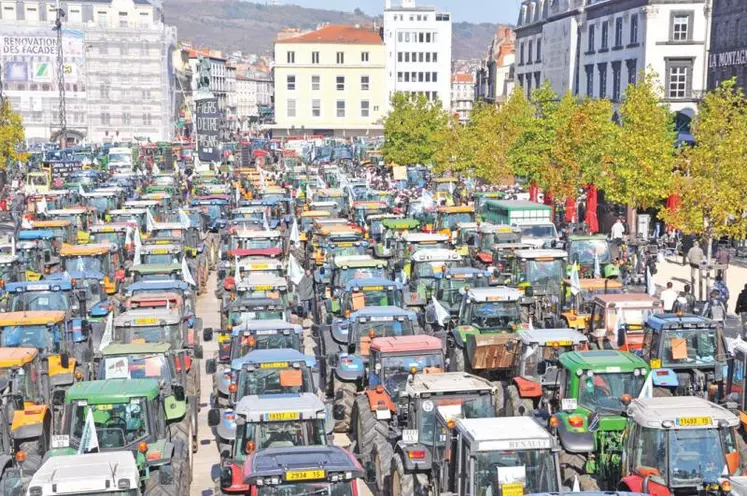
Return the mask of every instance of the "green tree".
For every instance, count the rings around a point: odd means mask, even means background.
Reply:
[[[434,162],[436,154],[440,147],[439,138],[444,136],[444,132],[448,125],[448,115],[439,101],[430,102],[424,95],[411,96],[397,91],[391,99],[391,110],[384,119],[384,134],[385,140],[383,148],[384,157],[387,162],[401,165],[420,164],[430,164]]]
[[[27,159],[27,155],[23,150],[25,138],[24,129],[20,115],[14,112],[11,107],[9,101],[5,98],[0,106],[0,167],[5,167],[18,161],[23,161]]]
[[[647,208],[658,205],[671,192],[671,181],[675,158],[674,153],[675,134],[671,112],[661,97],[663,91],[657,82],[656,74],[649,71],[642,75],[636,85],[629,85],[626,90],[624,100],[619,110],[620,124],[620,131],[615,143],[614,160],[606,165],[600,178],[599,186],[603,188],[607,199],[634,208]]]
[[[446,174],[467,173],[473,170],[475,162],[475,145],[474,141],[475,131],[472,123],[464,125],[453,117],[446,126],[436,131],[435,136],[439,146],[434,156],[434,164],[433,171],[437,174]]]
[[[662,216],[666,222],[686,232],[692,232],[711,240],[715,237],[730,236],[743,239],[747,232],[744,193],[747,188],[747,102],[742,91],[733,79],[724,82],[715,90],[707,94],[700,106],[692,127],[696,146],[684,148],[676,159],[676,172],[673,179],[673,190],[680,198],[679,207],[674,211],[662,209]]]

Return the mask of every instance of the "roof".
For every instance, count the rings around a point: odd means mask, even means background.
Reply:
[[[410,335],[412,336],[384,337],[375,338],[371,341],[370,348],[381,353],[400,353],[430,351],[442,351],[442,344],[441,340],[435,337],[426,335]]]
[[[241,280],[238,288],[255,288],[259,286],[271,286],[274,288],[287,288],[287,281],[283,278],[271,274],[259,273],[258,274],[254,274],[247,278]]]
[[[452,82],[457,83],[474,83],[474,77],[472,74],[464,73],[456,73],[452,75]]]
[[[18,256],[14,255],[10,255],[4,254],[0,256],[0,264],[10,264],[15,263],[19,260]]]
[[[292,331],[298,334],[301,334],[303,329],[301,325],[291,323],[278,319],[271,319],[267,320],[251,320],[241,324],[242,330],[256,331],[267,330],[280,331],[287,330]]]
[[[513,416],[498,418],[487,418],[457,419],[455,430],[463,433],[470,441],[471,449],[475,451],[550,449],[553,445],[553,436],[532,417],[526,416]]]
[[[278,238],[282,235],[280,231],[263,231],[243,230],[239,230],[231,235],[241,238],[257,238],[261,239],[268,238]]]
[[[174,264],[144,264],[134,265],[130,266],[128,270],[134,272],[148,274],[168,273],[182,270],[182,265],[178,263]]]
[[[486,379],[464,372],[447,372],[439,374],[416,374],[411,382],[410,380],[406,386],[408,395],[413,396],[419,396],[423,394],[452,393],[468,394],[473,392],[496,391],[496,386]]]
[[[20,367],[32,361],[38,354],[38,350],[35,348],[0,348],[0,368],[6,369],[4,368]]]
[[[43,228],[66,227],[72,225],[71,221],[67,220],[47,220],[43,221],[32,221],[32,229]]]
[[[648,368],[647,363],[637,356],[628,352],[613,350],[594,350],[592,351],[574,351],[563,353],[560,357],[560,361],[563,366],[570,369],[590,369],[598,373],[605,373],[630,372],[638,368]]]
[[[445,261],[457,261],[463,259],[456,251],[442,248],[421,248],[411,255],[412,260],[416,262]]]
[[[60,256],[78,256],[101,255],[109,253],[112,245],[108,244],[93,244],[79,245],[63,244],[60,252]]]
[[[296,43],[323,43],[346,44],[379,45],[385,44],[378,32],[370,28],[364,28],[346,25],[330,24],[314,31],[295,36],[275,40],[275,44]]]
[[[286,306],[281,298],[257,297],[238,298],[228,304],[231,311],[239,310],[243,307],[250,309],[255,309],[258,307],[272,307],[276,309],[286,310]]]
[[[397,306],[366,306],[352,313],[349,318],[353,320],[364,317],[406,317],[412,320],[416,320],[416,313],[412,311],[409,311]]]
[[[265,414],[277,412],[291,412],[297,414],[299,419],[326,419],[326,407],[315,393],[301,393],[299,394],[282,394],[252,395],[244,396],[235,407],[235,413],[246,418],[246,422],[275,421],[284,421],[290,419],[286,418],[275,419]]]
[[[677,428],[710,428],[717,427],[719,422],[726,422],[731,427],[739,426],[739,418],[732,412],[703,398],[691,396],[676,396],[664,398],[635,399],[628,407],[628,416],[641,426],[652,428],[663,428],[662,422],[669,421]],[[707,423],[703,422],[687,424],[681,420],[685,418],[696,419],[702,419],[710,416],[711,421]]]
[[[81,492],[103,494],[110,489],[115,490],[123,480],[129,480],[129,488],[137,488],[139,484],[139,473],[132,451],[112,451],[103,453],[82,454],[67,456],[55,456],[47,458],[43,465],[35,472],[28,487],[42,487],[42,494],[73,494],[73,490],[77,495]]]
[[[190,290],[189,284],[183,281],[171,280],[159,280],[155,281],[141,281],[133,283],[127,286],[127,294],[131,294],[138,291],[161,291],[169,289],[174,289],[182,291],[186,291]]]
[[[512,209],[519,208],[527,210],[529,209],[542,210],[551,210],[552,207],[540,203],[534,202],[527,200],[489,200],[491,204],[499,206],[505,208],[510,208]]]
[[[537,344],[541,346],[551,345],[572,339],[574,345],[581,343],[588,343],[588,338],[583,334],[574,329],[566,328],[550,329],[546,328],[536,329],[523,329],[516,331],[519,338],[526,344]]]
[[[163,321],[167,324],[175,324],[180,322],[180,318],[175,309],[157,308],[135,308],[127,311],[114,318],[114,326],[119,326],[132,325],[137,326],[156,325]]]
[[[383,286],[388,288],[401,290],[403,286],[400,282],[382,278],[363,278],[361,279],[354,279],[346,283],[345,290],[349,291],[356,288],[376,286]]]
[[[316,365],[316,359],[314,356],[306,355],[301,352],[294,349],[282,348],[284,349],[258,349],[251,351],[242,357],[232,360],[231,364],[231,368],[235,370],[241,369],[246,364],[250,364],[288,362],[305,362],[308,368]]]
[[[606,304],[613,303],[619,307],[650,307],[657,306],[660,302],[659,298],[654,297],[644,293],[625,293],[623,294],[604,294],[596,295],[594,299]]]
[[[72,289],[72,281],[60,277],[53,279],[47,279],[36,281],[28,281],[7,283],[6,288],[7,292],[11,293],[16,292],[52,291],[68,291]],[[64,274],[60,274],[61,277]]]
[[[22,241],[27,240],[50,239],[55,237],[55,233],[52,231],[39,229],[41,230],[24,230],[20,231],[18,236],[18,240]]]
[[[701,316],[690,314],[685,314],[681,316],[670,313],[668,314],[654,314],[649,316],[646,322],[647,326],[655,330],[682,329],[694,329],[715,328],[717,325],[715,321]]]
[[[15,312],[10,312],[0,313],[0,326],[21,325],[45,325],[49,323],[57,323],[63,321],[65,318],[65,312],[61,311],[19,311]]]
[[[449,238],[447,235],[432,233],[410,232],[402,234],[402,239],[406,242],[410,243],[431,242],[445,242],[449,240]]]
[[[105,380],[101,380],[77,382],[67,390],[66,401],[69,402],[79,400],[85,400],[93,404],[104,403],[123,403],[128,402],[131,397],[145,397],[149,399],[155,399],[158,395],[160,389],[158,380],[154,379],[109,379]]]
[[[282,479],[283,475],[290,471],[298,471],[323,468],[327,478],[332,473],[344,473],[352,478],[361,478],[365,476],[365,472],[359,463],[352,455],[342,448],[337,446],[296,446],[280,448],[269,448],[257,451],[244,465],[244,482],[250,482],[257,477],[275,476]]]
[[[500,301],[518,301],[523,295],[522,291],[516,288],[505,287],[497,286],[498,287],[474,288],[470,288],[468,291],[469,296],[476,302]]]
[[[515,256],[528,259],[551,258],[555,259],[560,258],[567,259],[568,254],[565,250],[555,249],[521,249],[514,252]]]
[[[129,344],[113,343],[100,350],[103,356],[125,355],[158,354],[167,353],[171,348],[170,343],[143,343]]]

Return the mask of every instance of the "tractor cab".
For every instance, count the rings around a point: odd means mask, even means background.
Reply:
[[[184,250],[181,244],[167,243],[169,244],[157,244],[149,243],[141,246],[140,251],[141,263],[147,265],[174,265],[179,264],[181,267],[181,262],[184,255]]]
[[[75,242],[82,243],[88,242],[88,228],[95,222],[96,218],[94,210],[87,207],[73,207],[68,209],[49,210],[45,213],[45,217],[50,221],[67,221],[71,223],[71,228],[73,232]]]
[[[644,326],[650,315],[663,313],[660,299],[644,294],[627,293],[629,294],[604,294],[598,295],[591,300],[591,308],[587,331],[590,338],[596,341],[597,345],[600,349],[609,348],[641,353],[644,337]]]
[[[459,223],[471,223],[475,222],[475,211],[473,206],[446,206],[438,208],[436,214],[435,229],[437,233],[451,237],[453,232],[455,232]]]
[[[317,366],[317,362],[315,358],[292,349],[255,349],[242,357],[232,360],[230,373],[231,381],[228,388],[229,394],[229,405],[234,405],[242,398],[249,395],[296,394],[305,392],[312,393],[317,393],[317,383],[315,379]]]
[[[563,282],[564,289],[561,294],[561,310],[562,308],[561,318],[566,322],[568,327],[580,330],[587,330],[593,306],[593,300],[598,295],[619,294],[623,293],[623,287],[621,281],[602,278],[580,279],[577,294],[572,289],[572,281],[566,278]]]
[[[107,294],[113,294],[117,292],[120,282],[114,276],[116,270],[124,263],[116,249],[116,245],[107,244],[68,245],[63,245],[60,253],[62,266],[66,272],[76,279],[84,279],[95,277],[101,281]]]
[[[5,285],[10,282],[23,281],[25,278],[25,272],[18,256],[1,254],[0,257],[0,284]]]
[[[52,272],[55,268],[59,266],[60,260],[54,232],[47,230],[23,230],[18,233],[18,238],[16,242],[16,255],[23,266],[25,270],[25,279],[29,281],[35,281],[41,279],[44,275]],[[7,282],[14,280],[3,277]]]
[[[242,230],[232,233],[229,238],[226,249],[222,251],[222,257],[224,260],[236,258],[253,257],[260,257],[281,258],[284,252],[284,244],[281,231],[257,231]]]
[[[414,252],[411,257],[410,272],[408,276],[408,287],[409,293],[406,298],[406,304],[410,307],[424,307],[427,303],[429,296],[434,294],[438,277],[443,274],[445,270],[449,269],[465,267],[465,261],[459,254],[451,250],[428,248],[421,248]]]
[[[132,265],[127,269],[133,283],[143,282],[182,281],[183,275],[182,264],[176,263],[169,263],[165,264],[146,264]]]
[[[74,231],[72,222],[68,220],[36,220],[31,223],[33,231],[41,230],[44,231],[50,231],[54,233],[55,245],[58,248],[67,243],[74,243],[76,240],[76,236]]]
[[[399,238],[404,234],[413,231],[417,231],[421,223],[417,219],[409,218],[388,218],[380,220],[382,231],[374,247],[374,253],[377,258],[392,258],[396,253],[399,242]]]
[[[139,494],[140,478],[137,465],[132,453],[124,451],[112,451],[114,452],[79,454],[73,454],[69,456],[60,456],[47,458],[40,469],[35,472],[28,483],[28,494],[38,496],[134,496]]]
[[[400,283],[386,279],[378,278],[367,278],[363,279],[356,279],[347,283],[340,295],[339,299],[329,300],[331,304],[329,311],[338,315],[342,314],[344,315],[359,310],[364,307],[391,306],[401,306],[403,302],[403,288]],[[340,301],[336,310],[334,303]]]
[[[433,293],[427,296],[428,303],[425,310],[425,322],[433,327],[447,327],[451,322],[447,322],[445,326],[438,322],[438,317],[436,313],[436,306],[432,301],[432,296],[450,314],[453,321],[457,317],[462,298],[462,293],[465,288],[484,288],[489,286],[489,275],[488,271],[467,267],[460,268],[448,268],[438,275]]]
[[[141,232],[146,232],[147,222],[147,209],[143,208],[128,208],[124,209],[117,209],[108,211],[106,215],[111,223],[119,224],[122,223],[130,223],[134,222]]]
[[[605,266],[611,263],[612,259],[609,242],[605,236],[599,235],[578,235],[574,236],[570,236],[567,247],[569,263],[578,264],[579,268],[579,276],[582,278],[599,277],[604,271]],[[599,275],[594,274],[598,267]]]

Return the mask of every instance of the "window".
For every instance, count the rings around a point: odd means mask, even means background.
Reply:
[[[539,87],[540,85],[541,77],[541,73],[538,71],[534,73],[535,83],[535,87]]]
[[[595,49],[595,26],[596,25],[592,24],[588,26],[588,46],[587,51],[592,53]]]
[[[368,91],[370,86],[370,77],[368,76],[361,76],[361,90],[364,91]]]
[[[295,52],[293,51],[288,51],[287,54],[287,63],[290,64],[294,64],[295,62]]]
[[[398,32],[397,35],[398,42],[403,42],[403,32]]]
[[[312,91],[319,91],[320,89],[320,76],[318,75],[312,75],[311,77],[311,81]]]
[[[343,100],[340,100],[336,101],[336,116],[339,118],[344,118],[345,116],[345,101]]]
[[[608,48],[608,37],[609,25],[608,21],[603,21],[602,23],[601,34],[601,50],[607,50]]]
[[[606,98],[607,73],[607,63],[598,63],[599,79],[599,98]]]
[[[288,99],[287,102],[287,117],[291,118],[295,118],[296,116],[296,100],[294,99]]]
[[[520,52],[519,65],[523,65],[524,63],[524,57],[525,49],[523,41],[520,45]]]
[[[110,89],[109,86],[103,85],[100,89],[100,95],[102,100],[107,100],[110,98],[109,93]]]
[[[423,52],[419,52],[418,55],[418,61],[422,63],[424,60],[424,54]]]
[[[541,53],[541,49],[542,43],[541,45],[542,40],[541,39],[537,39],[536,52],[536,62],[540,62],[541,60],[542,55]]]
[[[408,43],[410,42],[410,32],[405,32],[405,42]]]
[[[638,43],[638,25],[639,19],[638,14],[632,14],[630,20],[630,44],[634,44]]]
[[[621,48],[623,44],[623,19],[619,16],[615,21],[615,47]]]
[[[370,117],[370,102],[367,100],[362,100],[361,103],[361,117]]]
[[[667,97],[673,99],[689,98],[691,91],[692,70],[693,60],[667,60]]]
[[[131,114],[129,111],[125,111],[123,112],[122,121],[123,125],[130,125],[131,123]]]
[[[410,82],[410,74],[409,72],[405,72],[404,75],[404,82]]]
[[[593,69],[593,65],[585,65],[586,81],[586,94],[589,98],[593,96],[593,86],[594,80]]]
[[[102,111],[101,114],[101,124],[106,125],[112,124],[111,123],[111,117],[108,111]]]
[[[432,82],[437,82],[437,72],[432,72],[432,74],[431,78]]]
[[[425,72],[425,82],[430,82],[431,80],[431,73],[429,72]]]
[[[288,75],[287,78],[287,90],[290,91],[294,91],[296,88],[296,79],[295,75]]]
[[[422,33],[418,33],[418,41],[419,43],[423,43],[424,41],[424,33],[420,32]]]
[[[128,21],[127,12],[119,12],[119,27],[128,27]]]
[[[424,82],[424,73],[422,72],[418,72],[418,82]]]
[[[426,33],[425,36],[425,41],[426,43],[430,43],[431,41],[431,33]]]
[[[320,60],[320,55],[318,51],[314,51],[313,53],[312,51],[312,64],[319,64]]]
[[[426,52],[425,57],[425,61],[428,63],[432,62],[431,61],[431,54],[430,52]]]
[[[692,20],[692,13],[673,12],[671,19],[671,41],[686,41],[690,40],[691,29],[690,28],[690,24]]]
[[[398,82],[403,82],[403,74],[402,72],[398,72],[397,74],[397,78]]]
[[[612,99],[614,101],[619,101],[621,96],[621,62],[613,62],[612,65],[613,76]]]
[[[437,59],[437,52],[434,52],[432,55],[432,60],[435,64],[438,60]]]
[[[409,52],[405,52],[404,54],[405,62],[409,62],[410,60],[410,54]]]
[[[345,89],[345,77],[343,76],[337,76],[336,79],[336,90],[339,91],[344,91]]]
[[[151,113],[144,113],[143,116],[143,123],[145,126],[149,126],[152,125],[152,116],[149,114]]]
[[[404,58],[403,60],[403,52],[398,52],[398,62],[403,62]]]
[[[315,100],[312,100],[312,117],[320,117],[321,115],[321,100],[317,99],[313,99]]]
[[[438,99],[438,92],[434,91],[433,93],[432,91],[432,100],[435,101]]]
[[[636,85],[637,75],[637,59],[628,59],[626,63],[628,74],[628,84]]]
[[[370,62],[369,61],[369,52],[361,52],[361,62],[366,63]]]
[[[528,43],[527,58],[527,63],[532,65],[533,61],[533,41],[530,40]]]
[[[337,52],[336,57],[337,64],[344,64],[344,52]]]

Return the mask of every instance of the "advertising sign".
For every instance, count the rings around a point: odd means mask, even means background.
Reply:
[[[198,157],[200,161],[208,162],[213,161],[220,161],[219,134],[220,130],[221,112],[216,98],[201,99],[196,101],[196,112],[195,127],[197,138]]]
[[[29,83],[54,83],[57,79],[57,65],[58,45],[57,34],[50,29],[45,29],[26,27],[15,27],[5,26],[0,37],[0,62],[5,70],[3,75],[8,82]],[[66,83],[79,83],[84,65],[84,35],[82,31],[72,30],[63,30],[62,38],[63,64]],[[37,87],[36,91],[49,91],[48,88]],[[7,89],[11,91],[15,89],[12,84]],[[24,91],[33,91],[33,89],[23,88]]]

